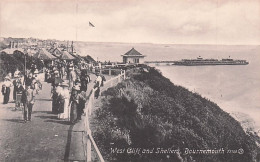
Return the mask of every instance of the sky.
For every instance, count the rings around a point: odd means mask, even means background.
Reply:
[[[260,0],[64,0],[0,0],[0,37],[7,37],[26,38],[31,37],[45,39],[71,40],[78,41],[105,42],[153,43],[172,44],[203,44],[260,45]],[[90,27],[89,22],[95,25],[95,27]]]

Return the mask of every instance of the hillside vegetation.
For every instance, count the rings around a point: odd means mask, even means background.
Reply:
[[[22,62],[18,60],[14,57],[11,55],[7,54],[3,52],[1,53],[0,54],[0,81],[3,81],[5,76],[9,73],[13,73],[16,69],[17,68],[21,70],[22,70],[24,66]]]
[[[17,67],[20,71],[24,72],[25,56],[22,52],[18,51],[14,51],[14,53],[12,54],[8,54],[4,52],[1,52],[0,55],[0,81],[2,81],[7,74],[10,73],[14,73]],[[43,66],[42,62],[38,59],[31,56],[26,55],[26,64],[27,68],[32,66],[32,64],[36,64],[39,70],[43,68]]]
[[[191,92],[184,88],[173,84],[159,72],[153,68],[148,67],[144,70],[135,69],[129,73],[130,78],[119,84],[115,87],[109,89],[103,93],[102,107],[96,110],[95,114],[94,123],[98,126],[94,128],[93,133],[98,145],[99,146],[107,161],[169,161],[183,161],[224,162],[244,162],[257,161],[258,155],[258,149],[253,139],[244,132],[240,124],[227,113],[220,109],[218,105],[199,95]],[[209,150],[215,150],[215,152],[209,152]],[[187,149],[195,151],[188,152]],[[203,152],[203,150],[208,150],[208,152]]]

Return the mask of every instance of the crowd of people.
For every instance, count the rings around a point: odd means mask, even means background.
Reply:
[[[91,80],[89,74],[88,76],[89,71],[88,67],[84,66],[84,64],[80,64],[76,65],[71,62],[66,64],[60,64],[52,66],[46,69],[45,77],[45,81],[51,83],[52,87],[52,113],[57,114],[58,118],[63,120],[67,120],[71,122],[71,123],[75,123],[80,120],[82,115],[84,112],[85,104],[88,99],[87,91],[88,87],[88,84]],[[100,88],[105,80],[105,78],[100,76],[102,75],[98,72],[96,72],[97,77],[95,81],[95,87],[97,87],[96,96],[100,96],[99,95]]]
[[[9,101],[10,97],[11,87],[13,87],[13,99],[15,103],[15,110],[20,107],[23,106],[23,117],[25,122],[30,121],[31,119],[31,114],[33,105],[35,101],[35,97],[37,93],[38,95],[40,88],[41,90],[42,85],[38,78],[38,70],[37,70],[33,73],[29,71],[27,71],[27,75],[22,74],[17,68],[13,75],[11,73],[6,76],[2,85],[3,104],[7,104]]]
[[[85,104],[88,99],[87,91],[90,80],[89,72],[89,68],[82,64],[75,64],[72,62],[57,62],[50,65],[45,66],[42,72],[44,72],[44,81],[51,84],[52,113],[57,115],[57,118],[61,120],[66,120],[73,124],[81,120],[81,117],[84,112]],[[31,68],[26,71],[24,76],[17,68],[13,75],[13,83],[10,75],[6,76],[2,88],[2,93],[4,97],[3,105],[9,103],[10,89],[13,85],[13,98],[16,104],[16,107],[23,105],[23,114],[24,122],[31,121],[31,115],[35,101],[36,96],[42,88],[42,84],[38,78],[39,69],[35,68]],[[96,78],[94,87],[98,90],[95,91],[95,97],[98,98],[100,92],[100,88],[105,80],[105,77],[98,72],[96,72]]]

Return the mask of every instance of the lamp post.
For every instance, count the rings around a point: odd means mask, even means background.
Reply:
[[[24,52],[24,78],[23,83],[25,86],[26,74],[26,54]]]

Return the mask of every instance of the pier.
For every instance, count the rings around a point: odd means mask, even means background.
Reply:
[[[175,61],[145,61],[144,64],[151,66],[168,66],[172,65]]]

